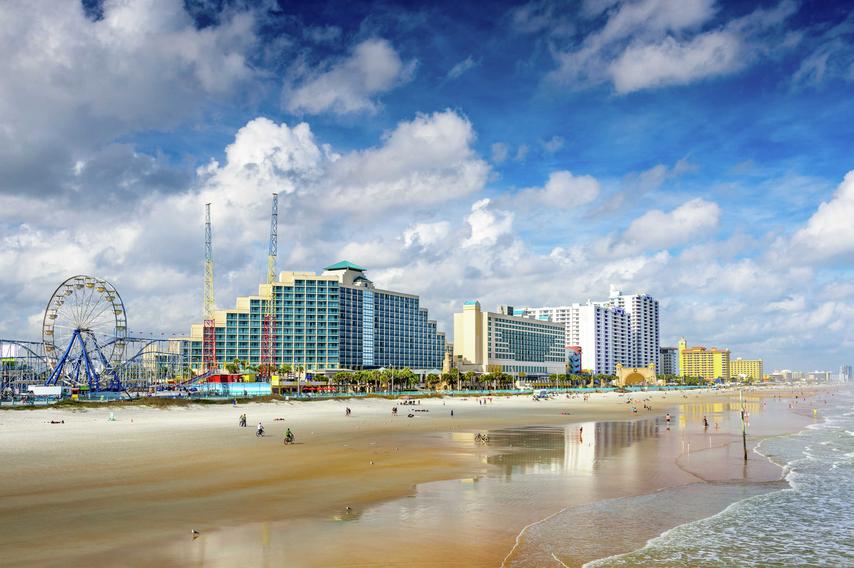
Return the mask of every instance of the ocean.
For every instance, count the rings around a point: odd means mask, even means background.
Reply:
[[[718,514],[678,526],[649,541],[644,547],[632,552],[587,563],[587,568],[606,568],[628,566],[718,567],[723,566],[753,567],[790,566],[854,566],[854,391],[846,388],[831,396],[818,395],[812,404],[824,419],[795,434],[769,438],[762,441],[755,450],[784,468],[787,485],[781,489],[752,496],[736,501]],[[818,401],[827,398],[827,405]]]

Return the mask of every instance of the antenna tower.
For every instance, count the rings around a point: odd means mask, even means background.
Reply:
[[[270,292],[262,322],[261,359],[260,371],[262,377],[269,378],[271,374],[274,360],[273,354],[274,348],[274,306],[275,296],[273,286],[275,279],[277,252],[278,215],[278,193],[273,193],[271,216],[270,236],[267,263],[267,282]]]
[[[204,311],[203,334],[203,363],[206,370],[211,371],[217,368],[216,346],[215,309],[213,274],[212,241],[212,231],[211,224],[210,203],[206,203],[205,208],[205,256],[204,279]]]

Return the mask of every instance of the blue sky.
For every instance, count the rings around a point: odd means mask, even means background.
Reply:
[[[606,297],[609,285],[651,293],[663,302],[662,340],[727,345],[739,356],[766,358],[767,367],[835,367],[852,359],[854,212],[854,121],[854,22],[850,2],[667,0],[475,3],[317,3],[139,0],[55,4],[12,0],[0,6],[3,87],[0,98],[0,337],[38,338],[43,307],[56,284],[74,273],[92,273],[112,280],[129,305],[131,326],[148,331],[184,334],[201,312],[201,203],[213,201],[218,304],[228,308],[236,295],[253,293],[263,269],[270,192],[281,192],[280,268],[317,270],[342,257],[366,266],[377,284],[417,294],[449,333],[450,314],[468,299],[519,305],[562,304]]]

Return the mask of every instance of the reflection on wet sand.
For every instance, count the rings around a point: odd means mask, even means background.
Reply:
[[[614,456],[618,451],[644,439],[657,436],[659,427],[658,421],[650,418],[632,421],[590,422],[559,427],[536,427],[500,429],[490,431],[487,446],[501,451],[487,458],[487,463],[500,467],[504,477],[508,479],[514,474],[570,472],[574,473],[593,472],[604,459]]]
[[[474,432],[447,434],[454,442],[482,449],[485,467],[477,477],[418,485],[412,496],[375,505],[356,512],[342,511],[325,520],[309,519],[232,528],[227,535],[204,535],[217,546],[206,548],[197,543],[189,558],[206,566],[227,566],[239,560],[261,565],[285,561],[288,566],[403,565],[498,566],[521,528],[557,510],[617,495],[648,491],[651,472],[664,462],[645,469],[651,462],[637,457],[655,452],[660,426],[654,418],[627,421],[590,422],[559,427],[540,426],[488,430],[488,443],[476,443]],[[329,542],[347,543],[346,552]],[[422,543],[442,543],[438,548]],[[416,534],[419,545],[411,539]]]
[[[487,442],[477,441],[477,432],[458,432],[446,434],[452,442],[479,450],[486,467],[474,477],[419,485],[412,496],[350,511],[341,511],[326,519],[306,519],[258,524],[230,529],[228,534],[207,535],[209,548],[199,542],[185,559],[207,566],[229,566],[239,561],[259,565],[317,566],[396,565],[497,566],[508,553],[521,528],[535,523],[538,531],[526,533],[523,546],[513,552],[508,566],[542,566],[544,551],[555,552],[572,565],[580,558],[590,559],[610,551],[608,542],[594,537],[619,522],[624,523],[619,544],[626,547],[662,530],[639,518],[634,526],[619,520],[626,512],[625,507],[641,506],[660,521],[674,517],[666,508],[659,510],[654,491],[664,487],[696,485],[697,478],[672,465],[691,435],[699,443],[704,415],[729,428],[736,412],[728,405],[696,404],[674,411],[674,424],[669,431],[662,417],[578,423],[561,426],[530,426],[487,430]],[[685,514],[700,515],[709,507],[692,489],[673,493],[674,504],[684,495],[694,508],[684,506]],[[586,536],[586,548],[569,554],[565,535]],[[645,501],[612,501],[635,495],[648,495]],[[540,525],[539,521],[559,512],[553,521]]]

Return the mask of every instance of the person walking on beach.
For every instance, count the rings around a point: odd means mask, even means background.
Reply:
[[[667,413],[665,417],[665,421],[667,429],[668,430],[670,429],[671,417],[670,413]]]
[[[704,426],[704,430],[708,430],[709,426],[709,424],[706,416],[704,416],[703,419]]]
[[[264,429],[261,421],[259,421],[257,426],[256,433],[256,437],[262,437],[264,433]]]
[[[351,414],[351,409],[348,407],[346,407],[345,414],[345,416],[349,417]]]

